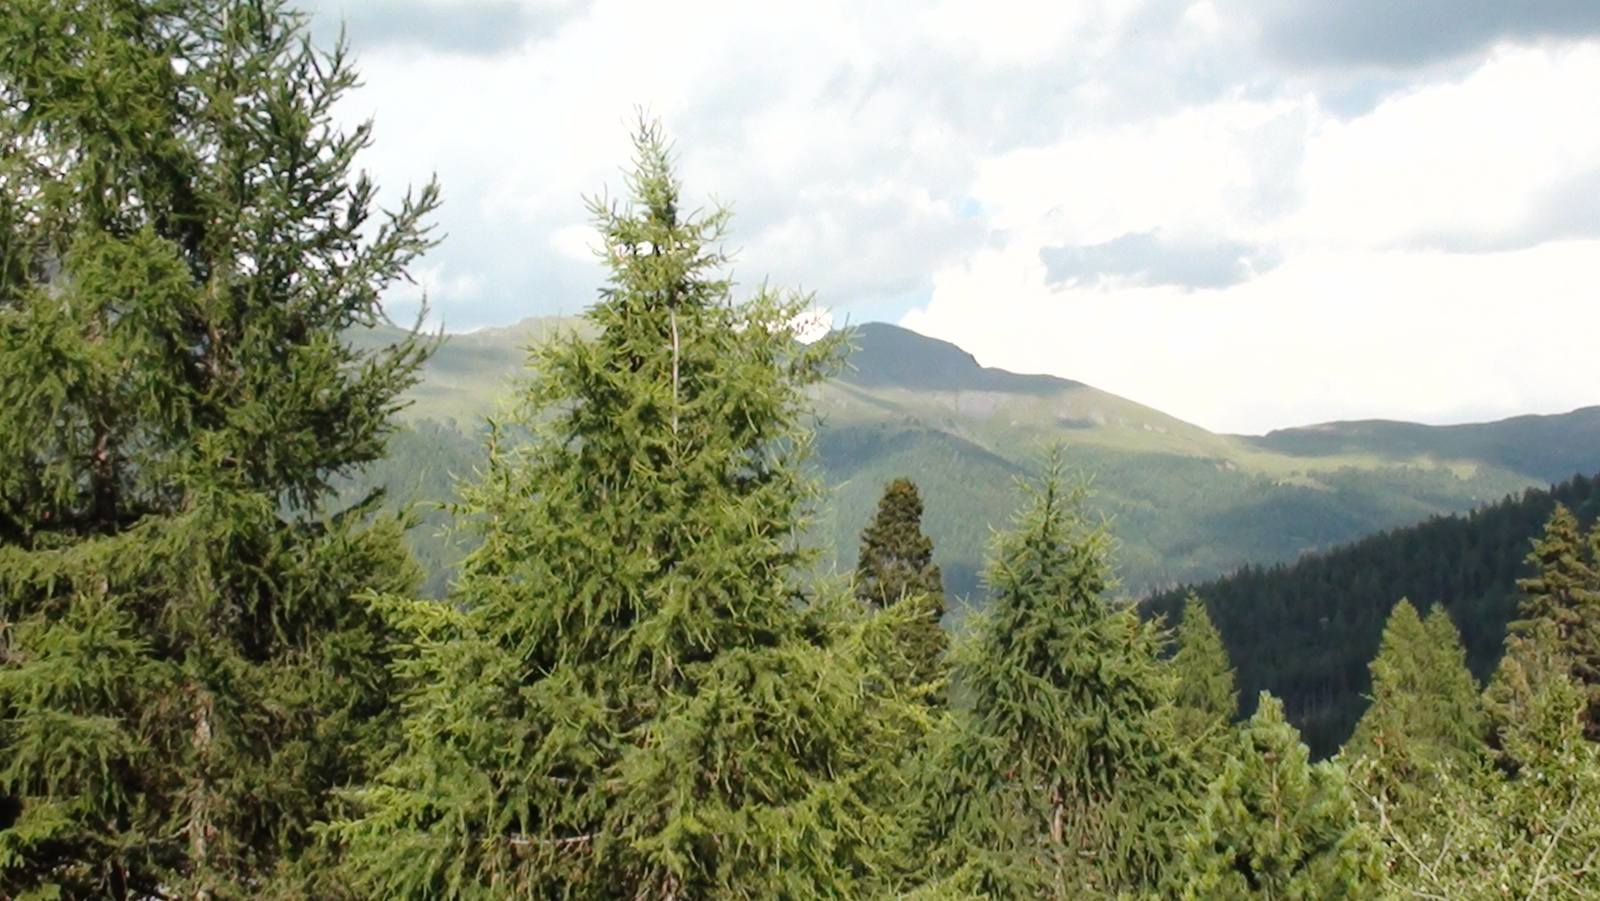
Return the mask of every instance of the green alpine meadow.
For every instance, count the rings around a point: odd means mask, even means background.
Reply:
[[[0,901],[958,901],[1553,901],[1600,898],[1600,538],[1595,411],[1458,428],[1350,423],[1246,436],[1219,435],[1079,382],[983,367],[961,349],[881,322],[816,334],[812,293],[734,279],[732,208],[691,202],[666,123],[637,112],[623,181],[586,199],[603,276],[583,314],[459,336],[395,324],[384,306],[439,242],[440,186],[382,191],[361,166],[375,132],[339,113],[360,82],[347,44],[314,40],[309,15],[277,0],[7,0],[0,16]]]

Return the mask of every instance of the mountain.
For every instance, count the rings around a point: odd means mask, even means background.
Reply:
[[[1587,413],[1442,429],[1402,424],[1408,441],[1367,439],[1343,424],[1287,430],[1259,438],[1215,434],[1149,407],[1076,381],[982,367],[960,347],[888,324],[868,323],[852,331],[853,351],[844,372],[817,391],[817,471],[831,492],[815,514],[810,536],[843,571],[853,568],[859,534],[871,518],[884,483],[904,474],[916,479],[926,501],[925,525],[953,596],[978,598],[982,562],[992,528],[1006,524],[1019,502],[1013,483],[1035,469],[1045,448],[1054,444],[1091,487],[1090,508],[1105,519],[1119,544],[1116,561],[1125,593],[1135,596],[1220,575],[1248,564],[1284,562],[1376,532],[1473,507],[1551,481],[1546,473],[1571,463],[1577,472],[1600,469],[1600,441],[1585,456],[1581,449],[1592,422]],[[514,326],[446,337],[425,367],[405,416],[414,423],[446,424],[469,444],[523,367],[527,348],[564,329],[583,328],[582,320],[529,319]],[[395,443],[393,459],[350,487],[353,492],[368,483],[389,485],[394,498],[437,502],[439,478],[408,478],[405,473],[447,471],[470,476],[456,442],[436,426]],[[392,340],[394,333],[379,329],[350,337],[359,343]],[[447,561],[451,555],[430,545],[425,557]],[[419,532],[419,547],[437,540]]]
[[[1482,684],[1500,658],[1507,624],[1516,615],[1520,597],[1515,580],[1532,574],[1525,560],[1557,502],[1574,511],[1586,528],[1600,512],[1600,479],[1577,476],[1549,489],[1528,491],[1462,515],[1435,517],[1417,525],[1388,531],[1287,564],[1249,566],[1224,577],[1152,596],[1141,604],[1143,614],[1177,620],[1190,590],[1202,597],[1236,668],[1241,697],[1250,699],[1266,688],[1283,700],[1286,712],[1314,751],[1324,757],[1346,741],[1365,707],[1370,683],[1367,664],[1376,654],[1388,616],[1399,598],[1407,598],[1422,612],[1437,602],[1447,608],[1460,630],[1469,668]]]
[[[1324,456],[1356,453],[1373,455],[1394,461],[1425,455],[1476,460],[1532,475],[1551,483],[1592,471],[1596,448],[1600,448],[1600,406],[1593,406],[1558,415],[1523,415],[1495,422],[1446,426],[1432,426],[1384,420],[1339,422],[1273,431],[1262,437],[1242,439],[1258,447],[1296,456]]]

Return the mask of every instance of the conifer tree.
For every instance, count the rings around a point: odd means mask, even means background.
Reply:
[[[907,478],[897,478],[886,486],[874,520],[862,534],[862,543],[856,574],[856,597],[874,609],[904,604],[905,621],[897,636],[911,667],[902,677],[910,686],[937,686],[942,682],[943,656],[949,642],[940,622],[945,611],[944,590],[939,567],[932,562],[933,543],[921,530],[923,503],[915,483]],[[936,688],[928,696],[937,697],[941,694]]]
[[[1552,666],[1538,674],[1539,659],[1525,655],[1498,674],[1496,680],[1534,676],[1518,687],[1521,702],[1498,736],[1503,751],[1516,767],[1510,771],[1488,767],[1438,779],[1428,797],[1425,817],[1380,818],[1375,826],[1390,854],[1385,881],[1389,898],[1473,901],[1508,898],[1548,900],[1600,897],[1600,869],[1596,849],[1600,847],[1600,746],[1585,739],[1579,714],[1584,699],[1572,680]]]
[[[382,779],[359,794],[367,813],[338,827],[353,844],[353,868],[375,898],[851,898],[869,893],[898,837],[895,815],[876,804],[872,785],[895,764],[904,724],[870,659],[879,652],[861,607],[845,594],[808,599],[798,582],[800,517],[815,489],[804,473],[806,391],[834,367],[837,339],[801,346],[788,325],[808,299],[762,289],[749,301],[734,304],[718,244],[728,214],[687,215],[658,127],[641,127],[628,201],[592,204],[611,280],[588,314],[594,337],[570,335],[537,350],[519,414],[496,431],[483,481],[467,490],[466,509],[480,525],[483,545],[466,559],[449,604],[389,600],[414,649],[403,669],[413,685],[402,753]],[[527,444],[511,440],[519,428],[533,433]]]
[[[1572,585],[1581,585],[1583,565],[1571,551],[1578,529],[1569,514],[1559,508],[1534,556],[1544,558],[1540,581],[1523,583],[1551,591],[1532,596],[1524,608],[1526,617],[1506,638],[1506,652],[1483,698],[1497,765],[1459,771],[1440,769],[1429,782],[1424,816],[1379,816],[1376,827],[1391,855],[1387,881],[1391,896],[1418,899],[1445,897],[1467,901],[1496,898],[1557,899],[1593,897],[1600,891],[1600,746],[1585,738],[1588,697],[1584,686],[1572,675],[1572,657],[1549,607],[1551,596],[1573,598]],[[1374,796],[1374,809],[1384,815],[1382,794]]]
[[[0,17],[0,835],[0,896],[117,899],[330,896],[312,825],[333,810],[332,788],[364,777],[388,719],[387,630],[354,595],[373,587],[402,590],[416,578],[393,524],[372,526],[370,502],[335,510],[328,480],[382,454],[392,412],[426,349],[415,340],[364,353],[343,343],[343,330],[382,318],[379,295],[429,243],[421,222],[435,202],[431,187],[387,216],[374,216],[374,187],[351,168],[369,130],[338,131],[330,111],[355,78],[340,51],[322,55],[305,42],[304,18],[271,0],[12,0]]]
[[[1586,733],[1591,741],[1600,741],[1600,558],[1600,526],[1585,537],[1570,510],[1558,504],[1527,561],[1536,568],[1535,576],[1517,581],[1526,597],[1520,608],[1521,619],[1512,625],[1513,640],[1508,644],[1508,655],[1519,655],[1521,646],[1540,642],[1561,661],[1560,665],[1586,699],[1583,716]]]
[[[1238,694],[1232,669],[1218,631],[1207,613],[1204,602],[1192,593],[1185,603],[1182,616],[1176,631],[1177,649],[1170,662],[1176,679],[1175,728],[1180,736],[1196,743],[1197,749],[1211,746],[1217,740],[1231,740],[1233,718],[1238,714]]]
[[[1194,831],[1188,840],[1185,856],[1173,875],[1180,897],[1190,901],[1260,898],[1289,901],[1378,898],[1379,874],[1373,840],[1359,821],[1343,770],[1336,762],[1309,763],[1309,753],[1293,726],[1284,719],[1281,702],[1264,691],[1254,715],[1240,732],[1238,750],[1221,775],[1210,784]]]
[[[1464,776],[1480,762],[1486,749],[1482,739],[1483,714],[1478,688],[1466,666],[1459,635],[1447,612],[1436,604],[1424,622],[1407,599],[1400,600],[1390,615],[1377,656],[1370,665],[1372,676],[1372,701],[1343,752],[1348,760],[1363,756],[1371,761],[1370,775],[1397,806],[1414,808],[1432,791],[1438,770],[1445,766]]]
[[[963,725],[945,745],[949,759],[940,765],[951,785],[945,800],[932,802],[949,830],[932,858],[951,884],[1004,898],[1063,898],[1153,885],[1184,808],[1170,719],[1173,684],[1158,659],[1162,639],[1154,626],[1141,621],[1130,606],[1113,605],[1104,595],[1112,586],[1105,531],[1088,527],[1079,509],[1082,492],[1065,489],[1058,456],[1052,458],[1041,484],[1029,489],[1029,503],[1013,530],[997,536],[987,576],[993,593],[973,643],[961,652],[957,677],[972,700]]]

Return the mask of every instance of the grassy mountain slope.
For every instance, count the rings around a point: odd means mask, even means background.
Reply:
[[[1365,454],[1396,461],[1428,456],[1438,458],[1469,459],[1533,475],[1551,484],[1590,470],[1600,441],[1600,405],[1557,415],[1526,415],[1493,422],[1446,426],[1432,426],[1384,420],[1339,422],[1274,431],[1260,437],[1242,439],[1258,447],[1300,457],[1352,454]]]
[[[812,536],[845,569],[853,568],[857,541],[887,480],[904,474],[918,481],[928,505],[924,521],[953,595],[974,597],[990,528],[1004,525],[1017,504],[1013,482],[1036,465],[1044,447],[1055,443],[1092,484],[1094,510],[1108,519],[1120,545],[1117,561],[1125,592],[1135,595],[1224,573],[1248,563],[1274,563],[1438,514],[1461,511],[1527,487],[1547,484],[1548,460],[1517,458],[1513,426],[1504,451],[1487,460],[1466,454],[1447,442],[1404,453],[1387,444],[1324,441],[1298,454],[1267,440],[1215,434],[1130,400],[1070,380],[984,368],[957,346],[876,322],[857,328],[848,371],[818,390],[818,469],[832,493],[817,514]],[[521,369],[525,346],[560,328],[580,327],[581,320],[537,320],[448,338],[427,365],[406,414],[413,422],[449,422],[470,438]],[[429,449],[430,441],[419,438],[397,443],[382,482],[459,454]],[[411,489],[396,495],[430,501],[429,492]],[[1596,443],[1590,468],[1600,468],[1600,445]],[[381,330],[355,340],[384,341]]]

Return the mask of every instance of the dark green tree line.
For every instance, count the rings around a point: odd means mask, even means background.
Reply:
[[[1330,755],[1347,739],[1365,707],[1371,683],[1367,663],[1376,655],[1389,609],[1401,597],[1447,609],[1460,631],[1469,669],[1480,682],[1487,681],[1500,658],[1508,624],[1516,618],[1524,594],[1517,581],[1529,575],[1528,550],[1559,503],[1570,509],[1580,523],[1592,523],[1600,509],[1597,480],[1580,476],[1546,490],[1532,490],[1462,515],[1436,518],[1409,528],[1385,532],[1330,552],[1271,567],[1250,566],[1214,581],[1153,596],[1140,604],[1145,615],[1175,617],[1191,589],[1203,598],[1238,671],[1239,686],[1248,697],[1267,689],[1283,700],[1287,716],[1304,731],[1316,757]]]

